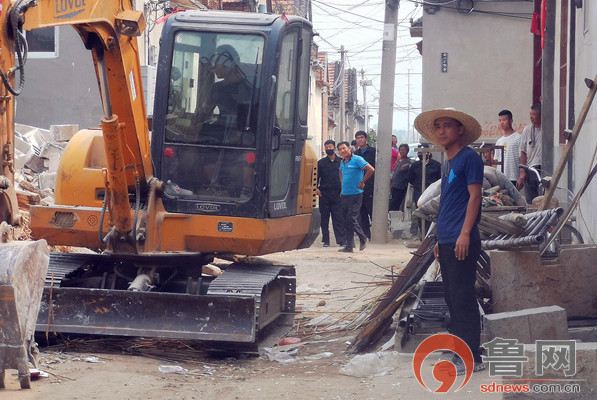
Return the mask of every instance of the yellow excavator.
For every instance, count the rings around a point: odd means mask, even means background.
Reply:
[[[93,58],[104,113],[100,128],[81,130],[71,139],[62,156],[56,180],[55,205],[31,207],[30,224],[34,239],[44,239],[51,245],[76,246],[96,250],[92,253],[52,253],[37,323],[37,330],[67,333],[195,339],[224,345],[256,343],[263,329],[277,319],[294,313],[295,273],[293,266],[232,262],[216,277],[202,272],[217,257],[236,255],[256,256],[311,246],[319,231],[319,217],[315,197],[316,155],[307,142],[307,113],[312,25],[298,16],[199,10],[174,13],[166,20],[161,37],[151,132],[148,128],[137,42],[145,24],[143,12],[135,11],[128,0],[4,0],[0,18],[1,122],[3,185],[0,201],[2,219],[17,224],[18,210],[12,182],[13,167],[14,99],[24,88],[26,48],[23,30],[68,24],[77,31]]]

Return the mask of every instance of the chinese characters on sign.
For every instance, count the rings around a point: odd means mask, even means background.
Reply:
[[[443,73],[447,73],[448,71],[448,53],[446,52],[442,52],[441,55],[441,72]]]

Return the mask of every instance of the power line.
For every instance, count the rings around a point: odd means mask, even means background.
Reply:
[[[383,24],[384,22],[385,21],[375,19],[373,18],[367,17],[361,14],[354,13],[345,9],[338,7],[333,6],[326,3],[323,3],[318,0],[312,0],[312,3],[321,8],[321,5],[326,6],[339,11],[365,19],[369,20]],[[341,19],[343,19],[337,16],[335,16]]]
[[[422,0],[408,0],[412,3],[419,5],[424,5],[453,10],[457,11],[462,14],[469,14],[474,13],[513,18],[525,19],[529,20],[532,19],[532,13],[511,13],[479,10],[474,8],[474,4],[471,0],[472,5],[469,10],[465,10],[459,6],[453,7],[445,5],[448,4],[453,3],[457,0],[451,0],[444,3],[440,3],[430,2]]]

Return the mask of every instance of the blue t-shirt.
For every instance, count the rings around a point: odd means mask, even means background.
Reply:
[[[451,159],[445,163],[442,174],[440,203],[437,224],[437,232],[438,244],[455,243],[460,235],[465,218],[469,199],[468,185],[477,183],[482,184],[484,167],[480,156],[472,148],[466,147],[461,150]],[[480,241],[480,236],[478,228],[478,224],[481,214],[481,208],[479,205],[479,212],[470,236],[471,241]]]
[[[343,159],[340,166],[340,171],[342,175],[342,186],[341,195],[355,195],[363,192],[363,190],[358,188],[358,186],[364,177],[364,173],[363,169],[368,163],[362,156],[352,155],[351,159],[347,162]]]

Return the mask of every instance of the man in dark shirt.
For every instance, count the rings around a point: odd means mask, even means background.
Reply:
[[[424,190],[422,186],[423,168],[423,162],[425,162],[425,189],[434,182],[441,178],[441,164],[437,161],[432,159],[431,153],[427,153],[419,152],[418,155],[419,160],[416,161],[410,166],[408,176],[408,182],[413,185],[413,203],[416,209],[418,200]],[[428,144],[422,144],[421,147],[428,148]]]
[[[446,303],[449,309],[451,323],[450,332],[465,342],[471,353],[473,364],[466,365],[461,356],[463,352],[453,356],[452,363],[456,368],[456,375],[462,375],[486,369],[480,353],[481,319],[475,289],[477,263],[481,250],[481,241],[478,225],[481,215],[483,172],[483,162],[477,153],[468,146],[481,136],[481,127],[475,118],[465,113],[452,109],[436,109],[421,113],[415,120],[414,125],[424,138],[433,143],[444,148],[447,159],[441,179],[441,195],[437,220],[437,243],[434,248],[434,254],[440,265]]]
[[[321,217],[321,226],[323,247],[330,247],[329,226],[329,219],[331,215],[335,239],[338,245],[344,246],[345,240],[345,227],[344,219],[341,208],[341,185],[339,171],[341,159],[335,155],[335,141],[331,140],[327,140],[324,144],[325,151],[327,156],[318,161],[317,195],[319,196],[319,205]]]
[[[441,179],[441,164],[435,160],[432,159],[431,153],[425,152],[418,152],[418,156],[419,160],[415,161],[410,167],[408,173],[408,182],[413,185],[412,210],[416,209],[419,197],[420,197],[425,189],[434,182]],[[410,230],[411,234],[416,235],[419,233],[424,237],[426,234],[429,227],[429,224],[422,225],[421,220],[413,215],[413,217]],[[425,186],[424,189],[422,180],[423,176],[423,163],[425,163]],[[428,144],[424,143],[420,147],[429,148]]]
[[[373,208],[374,176],[371,176],[371,178],[367,180],[363,192],[363,196],[360,214],[360,224],[363,231],[369,240],[371,239],[371,231],[370,227],[372,218]],[[376,152],[376,148],[372,147],[367,144],[368,136],[366,132],[362,131],[357,131],[355,134],[357,149],[354,154],[362,157],[375,169]]]
[[[394,165],[394,171],[391,180],[391,198],[389,206],[389,211],[399,211],[406,194],[408,185],[408,173],[411,162],[410,158],[408,157],[409,145],[404,143],[399,145],[399,157]]]

